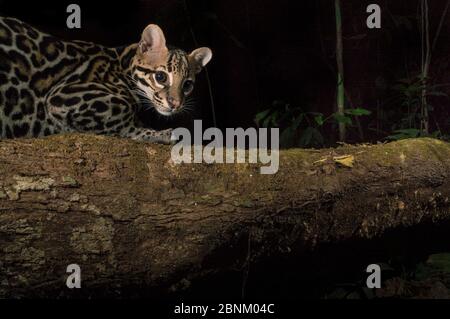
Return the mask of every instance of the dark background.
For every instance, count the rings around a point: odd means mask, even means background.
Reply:
[[[45,31],[65,39],[82,39],[110,46],[117,46],[137,42],[144,27],[150,23],[158,23],[164,31],[169,44],[190,50],[198,46],[210,46],[215,54],[208,68],[212,96],[210,96],[206,74],[202,72],[196,90],[197,106],[191,116],[183,116],[174,120],[159,119],[172,125],[178,121],[187,125],[192,122],[192,117],[204,119],[204,126],[233,127],[255,126],[255,115],[279,101],[282,106],[289,104],[307,111],[320,112],[327,116],[335,112],[336,79],[334,1],[330,0],[184,0],[72,1],[22,1],[0,0],[0,13],[19,18]],[[375,1],[345,0],[342,4],[343,15],[344,59],[347,96],[346,107],[362,107],[372,111],[371,115],[360,119],[359,128],[349,128],[348,141],[353,142],[382,140],[397,129],[406,111],[391,89],[400,79],[417,74],[420,70],[421,37],[419,27],[419,0],[376,0],[382,8],[382,29],[369,30],[366,25],[366,6]],[[432,58],[431,80],[447,93],[450,80],[450,14],[445,21]],[[434,106],[430,116],[431,130],[449,134],[450,129],[448,97],[437,93],[429,102]],[[73,1],[81,6],[82,29],[69,30],[66,26],[66,7]],[[430,5],[430,33],[434,35],[447,0],[431,0]],[[328,144],[335,142],[336,126],[331,124],[322,128]]]

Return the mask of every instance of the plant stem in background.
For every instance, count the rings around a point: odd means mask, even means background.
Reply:
[[[320,46],[322,54],[322,58],[325,64],[330,70],[334,76],[337,76],[337,71],[335,65],[328,60],[328,56],[325,47],[324,41],[324,37],[322,30],[322,26],[320,14],[317,15],[317,19],[318,37],[320,41]],[[365,140],[364,133],[359,117],[354,117],[356,122],[360,140],[363,141]],[[355,109],[355,105],[352,101],[352,99],[349,91],[344,88],[344,93],[348,103],[351,109]],[[319,3],[317,5],[318,12],[320,10]]]
[[[434,51],[446,17],[450,6],[450,0],[448,0],[444,9],[435,35],[431,46],[430,42],[429,21],[429,13],[428,0],[421,0],[421,26],[422,48],[422,72],[421,76],[422,80],[421,111],[422,118],[421,121],[421,129],[423,133],[428,134],[429,132],[429,114],[427,97],[429,70],[433,51]]]
[[[431,47],[430,43],[429,22],[429,15],[428,0],[421,0],[421,27],[422,49],[422,68],[421,73],[422,86],[421,99],[421,126],[420,126],[422,133],[427,134],[429,133],[429,117],[428,113],[427,92],[428,77],[429,73],[429,68],[431,60]]]
[[[337,111],[340,116],[344,116],[345,91],[344,82],[344,75],[343,52],[342,27],[341,5],[340,0],[335,0],[336,34],[336,47],[337,73]],[[346,131],[345,123],[339,122],[339,139],[341,142],[345,141]]]

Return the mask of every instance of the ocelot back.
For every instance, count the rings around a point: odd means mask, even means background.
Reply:
[[[168,49],[162,29],[155,25],[148,25],[142,33],[140,42],[126,47],[110,48],[91,43],[79,41],[65,42],[41,32],[14,18],[0,17],[0,138],[36,137],[65,132],[88,132],[121,136],[141,140],[164,143],[170,143],[171,130],[157,131],[137,126],[136,109],[142,105],[153,107],[162,115],[169,116],[178,112],[182,109],[186,99],[192,92],[196,76],[212,57],[210,48],[200,48],[188,54],[178,49]]]

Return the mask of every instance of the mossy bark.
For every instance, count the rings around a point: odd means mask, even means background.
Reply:
[[[414,139],[379,145],[343,146],[336,149],[312,150],[286,150],[280,152],[280,171],[274,175],[260,175],[258,164],[189,164],[175,165],[170,158],[170,147],[107,137],[87,135],[64,135],[41,139],[0,141],[0,297],[14,297],[38,295],[57,296],[68,294],[66,268],[70,263],[81,266],[83,288],[102,287],[111,288],[135,284],[164,291],[176,290],[189,284],[191,280],[234,268],[274,255],[291,254],[293,259],[321,243],[342,241],[354,238],[371,238],[395,227],[415,225],[424,221],[450,219],[450,144],[431,139]]]

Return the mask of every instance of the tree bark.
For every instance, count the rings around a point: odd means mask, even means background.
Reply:
[[[278,254],[298,256],[307,249],[314,249],[319,243],[338,242],[354,238],[369,238],[399,226],[409,226],[432,220],[436,222],[450,219],[450,144],[432,139],[417,139],[377,145],[343,146],[336,149],[312,150],[284,150],[280,152],[280,171],[274,175],[259,175],[259,164],[189,164],[175,165],[170,158],[170,147],[107,137],[87,135],[62,135],[42,139],[0,140],[0,297],[16,297],[46,294],[54,297],[68,292],[66,266],[77,263],[81,268],[83,287],[121,287],[136,284],[161,291],[176,290],[194,280]]]

